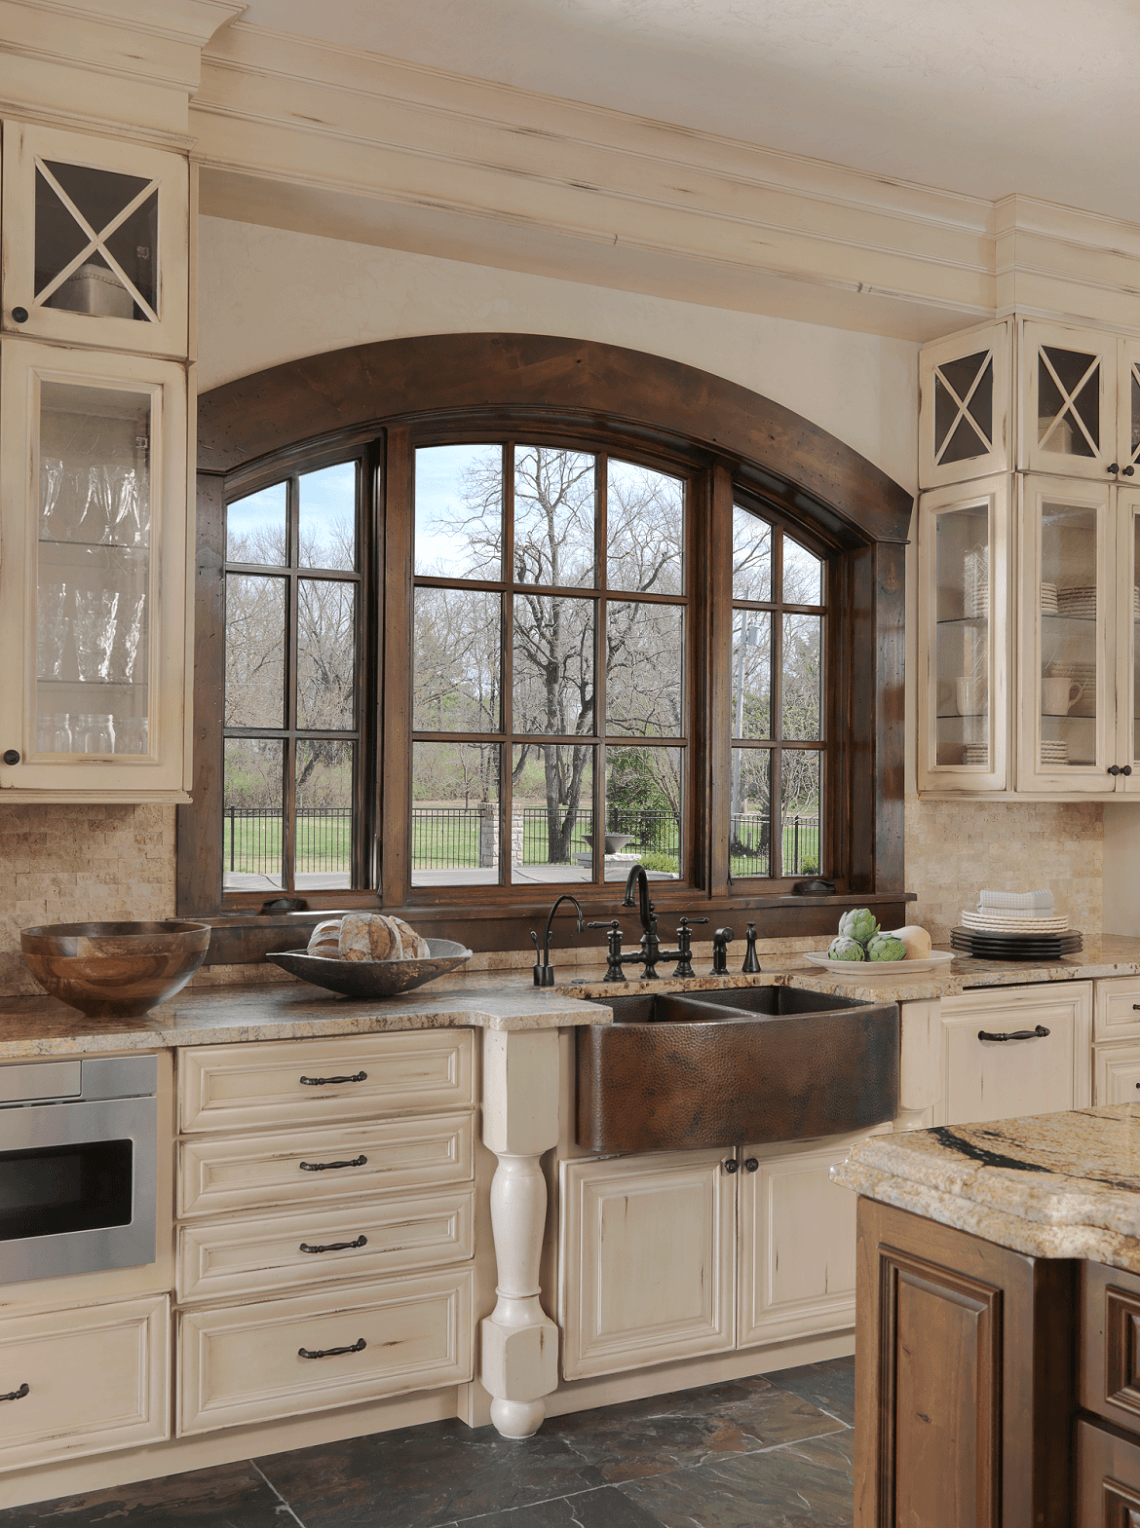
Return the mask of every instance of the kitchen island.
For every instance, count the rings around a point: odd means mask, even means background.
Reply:
[[[974,1125],[948,1126],[867,1140],[833,1171],[833,1181],[858,1193],[856,1528],[985,1524],[1126,1528],[1140,1520],[1140,1105],[1123,1104]]]

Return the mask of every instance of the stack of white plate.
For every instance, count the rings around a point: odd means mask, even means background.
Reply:
[[[1095,585],[1057,589],[1057,607],[1059,615],[1095,620],[1097,591]]]
[[[1021,915],[1005,909],[988,909],[983,913],[973,910],[962,910],[961,917],[963,925],[971,930],[1031,935],[1065,933],[1069,928],[1069,919],[1065,915],[1048,918]]]
[[[1042,581],[1040,588],[1040,597],[1041,613],[1046,614],[1058,614],[1058,591],[1055,583]]]
[[[1134,586],[1133,595],[1133,611],[1134,619],[1140,620],[1140,586]]]
[[[1069,761],[1069,744],[1065,741],[1043,740],[1041,744],[1041,761],[1043,765],[1067,765]]]
[[[973,744],[965,746],[964,761],[966,765],[989,767],[989,749],[987,744]]]

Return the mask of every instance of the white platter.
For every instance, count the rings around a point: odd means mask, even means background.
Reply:
[[[867,961],[846,961],[829,959],[826,952],[804,952],[804,958],[811,963],[845,975],[868,976],[907,975],[933,970],[947,964],[954,958],[953,953],[936,951],[924,958],[885,962]]]

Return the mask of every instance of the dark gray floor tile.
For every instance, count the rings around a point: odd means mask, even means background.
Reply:
[[[455,1419],[257,1459],[260,1467],[307,1528],[439,1528],[454,1521],[570,1495],[603,1483],[600,1473],[562,1440],[544,1429],[528,1440],[508,1440],[489,1427],[473,1430]]]
[[[774,1385],[796,1395],[838,1418],[849,1425],[854,1426],[854,1357],[847,1357],[768,1374],[764,1377]]]
[[[661,1528],[660,1521],[613,1487],[607,1486],[572,1496],[465,1520],[457,1528]]]
[[[236,1463],[73,1496],[19,1508],[0,1509],[0,1528],[103,1528],[228,1528],[296,1528],[296,1522],[251,1464]]]
[[[606,1481],[616,1482],[650,1476],[700,1464],[709,1457],[754,1452],[788,1442],[823,1435],[836,1430],[836,1420],[805,1400],[767,1383],[717,1386],[685,1394],[633,1402],[556,1418],[546,1424],[601,1473]]]
[[[853,1489],[850,1452],[852,1433],[846,1430],[830,1436],[787,1445],[766,1452],[716,1458],[696,1467],[623,1483],[619,1489],[667,1528],[850,1528],[853,1521]]]

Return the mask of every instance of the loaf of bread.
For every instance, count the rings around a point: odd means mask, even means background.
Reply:
[[[325,958],[339,958],[339,940],[341,919],[330,919],[317,924],[311,933],[307,948],[307,953]]]
[[[313,929],[307,948],[309,954],[348,961],[391,961],[405,959],[422,959],[431,957],[428,942],[403,920],[396,917],[370,913],[349,913],[338,919],[324,920]]]

